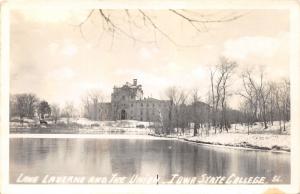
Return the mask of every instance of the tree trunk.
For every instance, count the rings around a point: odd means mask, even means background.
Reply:
[[[264,118],[264,129],[267,129],[268,128],[267,123],[267,122]]]
[[[197,130],[196,123],[194,123],[194,132],[193,136],[197,136]]]
[[[248,122],[248,130],[247,131],[249,136],[249,132],[250,128],[249,130],[250,126],[250,122]]]

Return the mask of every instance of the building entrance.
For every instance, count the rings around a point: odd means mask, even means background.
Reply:
[[[121,120],[126,120],[126,112],[123,108],[123,110],[121,110]]]

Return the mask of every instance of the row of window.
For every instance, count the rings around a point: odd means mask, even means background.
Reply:
[[[162,105],[164,104],[162,104],[157,105],[160,107],[165,106],[166,108],[167,104]],[[127,105],[124,103],[122,104],[119,105],[123,107],[124,107]],[[151,105],[150,106],[148,102],[146,105],[146,107],[152,106]],[[143,106],[144,108],[144,104],[143,103],[140,104],[142,108]],[[153,109],[155,106],[154,102],[152,105]],[[131,103],[131,107],[135,106],[133,105],[135,104]],[[113,104],[113,106],[116,106],[116,104]]]
[[[125,107],[127,105],[125,104],[120,104],[121,107]],[[155,104],[152,104],[153,109],[155,106]],[[114,108],[116,105],[117,104],[113,104]],[[132,107],[135,105],[131,104],[131,108]],[[149,105],[148,103],[146,107],[149,107]],[[142,103],[141,106],[142,107],[144,107]],[[159,107],[161,107],[160,105]]]
[[[150,116],[151,115],[151,117],[154,117],[155,115],[154,111],[152,111],[152,116],[150,113],[149,115],[149,112],[146,112],[146,114],[143,114],[143,111],[140,112],[140,115],[136,114],[135,116],[131,110],[130,118],[132,119],[140,117],[140,120],[143,121],[143,117],[146,116],[146,120],[149,120]]]
[[[165,103],[163,104],[158,104],[159,107],[163,106],[167,106],[167,104]],[[149,107],[149,103],[146,103],[146,107]],[[156,104],[152,103],[152,107],[155,107],[155,105]],[[140,104],[142,108],[144,105],[143,103]],[[133,103],[131,103],[131,107],[133,107]]]
[[[136,97],[133,95],[131,95],[130,98],[133,99]],[[127,98],[124,96],[122,96],[122,100],[125,100]]]

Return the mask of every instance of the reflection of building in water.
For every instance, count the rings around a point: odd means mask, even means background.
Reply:
[[[111,103],[103,103],[99,104],[99,120],[129,120],[152,121],[156,121],[160,120],[160,116],[167,113],[168,106],[170,102],[165,100],[160,100],[148,97],[148,98],[143,97],[142,85],[138,84],[137,79],[133,79],[133,83],[125,82],[127,83],[120,87],[114,87],[111,96]]]

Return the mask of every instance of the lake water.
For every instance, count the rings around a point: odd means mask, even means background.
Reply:
[[[147,183],[156,184],[159,176],[159,184],[163,184],[172,180],[172,175],[176,174],[183,177],[201,177],[212,176],[224,176],[229,177],[233,175],[243,177],[266,177],[266,183],[273,184],[272,179],[276,176],[277,184],[290,183],[290,154],[286,153],[276,153],[260,151],[232,149],[217,147],[207,146],[174,140],[152,139],[96,139],[74,138],[70,139],[42,138],[10,138],[10,183],[21,183],[16,181],[24,176],[33,177],[39,177],[38,183],[40,183],[45,176],[81,176],[89,178],[92,177],[100,177],[105,178],[102,183],[107,183],[112,176],[129,177],[125,180],[125,184],[134,176],[138,177],[156,177],[155,181]],[[140,183],[138,179],[135,183]]]

